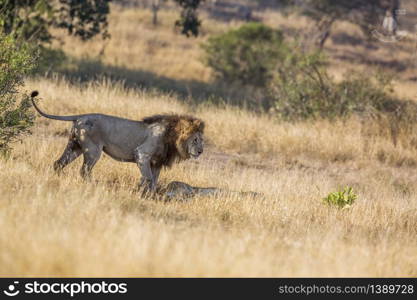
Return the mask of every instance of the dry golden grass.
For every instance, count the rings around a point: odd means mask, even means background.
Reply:
[[[199,38],[188,38],[175,32],[174,22],[178,16],[176,12],[162,10],[159,14],[160,23],[156,28],[152,24],[152,15],[150,10],[132,9],[126,10],[114,5],[112,7],[113,12],[109,18],[111,39],[104,42],[97,38],[91,41],[81,43],[73,38],[63,35],[62,39],[65,43],[64,51],[71,56],[79,58],[100,58],[102,63],[109,66],[126,67],[131,70],[138,70],[151,72],[157,76],[161,76],[179,80],[183,79],[207,81],[210,77],[210,71],[200,60],[201,53],[199,43],[203,41],[209,33],[225,31],[227,27],[213,22],[205,22],[203,33]]]
[[[187,203],[177,202],[168,203],[142,198],[134,191],[139,173],[135,165],[119,163],[104,156],[95,168],[93,182],[85,183],[79,177],[80,160],[69,166],[61,177],[52,172],[51,163],[58,157],[66,142],[65,133],[70,123],[39,119],[33,130],[34,134],[16,146],[10,160],[1,160],[0,191],[2,197],[0,215],[2,234],[0,238],[0,268],[2,276],[302,276],[417,276],[417,226],[415,193],[417,189],[415,168],[386,166],[364,153],[360,132],[352,126],[348,133],[342,124],[321,123],[306,125],[281,124],[237,109],[204,107],[193,112],[207,121],[207,137],[211,144],[201,159],[182,163],[162,173],[162,184],[175,180],[181,180],[195,185],[224,187],[235,190],[251,190],[265,193],[265,199],[199,198]],[[156,112],[190,112],[189,108],[172,97],[125,90],[121,87],[104,82],[81,88],[71,86],[64,81],[37,80],[28,83],[28,87],[42,90],[42,108],[60,114],[95,111],[137,119]],[[354,185],[359,195],[357,202],[351,209],[341,211],[325,206],[319,199],[342,185]],[[401,153],[401,149],[391,149],[388,142],[376,141],[380,148]]]
[[[136,165],[116,162],[104,155],[94,169],[92,182],[83,182],[79,175],[81,158],[71,165],[59,176],[53,173],[52,164],[64,148],[70,123],[38,118],[32,134],[16,145],[10,159],[0,159],[0,276],[384,276],[417,276],[417,150],[401,140],[395,148],[387,135],[366,134],[361,122],[354,118],[341,122],[319,121],[295,124],[284,123],[231,106],[190,105],[169,94],[137,89],[127,89],[122,84],[103,79],[85,84],[73,84],[59,77],[47,79],[32,79],[27,81],[26,90],[37,89],[41,92],[40,106],[48,112],[58,114],[98,112],[136,119],[155,113],[170,112],[194,114],[207,122],[207,149],[201,158],[179,164],[161,173],[161,185],[177,179],[197,186],[216,186],[238,191],[256,191],[266,195],[261,199],[226,197],[201,197],[188,202],[162,202],[140,196],[134,189],[140,177]],[[160,32],[160,40],[175,43],[152,54],[147,53],[141,41],[130,35],[142,33],[148,23],[127,18],[132,12],[117,12],[112,15],[112,21],[119,18],[121,23],[111,23],[112,38],[102,59],[117,66],[157,72],[173,78],[196,78],[208,80],[207,70],[198,62],[195,42],[179,38],[173,42],[173,32]],[[321,198],[345,185],[353,186],[359,197],[350,209],[341,210],[323,205]],[[96,43],[85,44],[66,44],[67,52],[81,58],[90,47],[92,53],[101,46]],[[118,24],[124,36],[118,40],[114,33]],[[194,48],[188,51],[177,47],[182,42]],[[169,54],[179,58],[177,62],[162,59]],[[149,34],[144,31],[144,42]],[[137,26],[126,27],[138,21]]]

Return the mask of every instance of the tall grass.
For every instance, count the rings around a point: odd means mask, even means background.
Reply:
[[[11,159],[0,161],[0,195],[0,223],[2,230],[0,237],[0,268],[2,276],[309,276],[416,276],[416,205],[414,194],[417,188],[413,169],[392,167],[365,156],[359,128],[345,132],[346,124],[320,123],[300,125],[281,124],[235,108],[203,107],[192,112],[208,122],[207,137],[210,143],[201,159],[181,163],[162,173],[161,184],[174,180],[181,180],[194,185],[223,187],[235,190],[251,190],[264,193],[264,199],[226,197],[198,198],[186,203],[178,202],[165,203],[141,197],[135,191],[139,173],[135,164],[122,164],[104,156],[95,169],[93,183],[82,182],[78,174],[81,161],[76,161],[59,176],[53,173],[51,166],[65,146],[69,123],[38,119],[32,135],[16,146]],[[61,80],[36,80],[28,83],[28,88],[39,88],[43,96],[40,105],[49,112],[61,114],[95,111],[137,119],[158,112],[190,112],[189,108],[171,96],[127,90],[118,85],[100,82],[79,88]],[[341,185],[353,185],[359,196],[355,204],[347,211],[328,208],[321,199]],[[377,144],[388,151],[390,143],[381,140]],[[400,155],[404,155],[400,149],[392,149]]]

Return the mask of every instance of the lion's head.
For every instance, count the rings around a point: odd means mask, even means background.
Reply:
[[[199,119],[193,117],[185,116],[180,116],[181,119],[179,120],[174,129],[174,132],[177,137],[176,142],[176,147],[179,154],[182,159],[186,159],[191,157],[196,158],[202,154],[204,145],[203,134],[204,127],[204,123]]]
[[[163,124],[166,128],[164,143],[167,147],[168,151],[166,161],[169,166],[175,158],[183,159],[187,159],[191,157],[196,158],[202,154],[204,147],[204,140],[203,136],[205,124],[202,120],[191,116],[183,115],[157,115],[143,119],[143,122],[150,124],[159,123]]]
[[[186,140],[186,152],[188,153],[189,157],[196,158],[200,156],[203,152],[204,146],[204,141],[203,136],[201,132],[197,132],[193,134]]]

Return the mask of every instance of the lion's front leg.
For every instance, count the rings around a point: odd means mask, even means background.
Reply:
[[[138,166],[142,175],[142,177],[140,182],[141,186],[144,186],[150,188],[151,191],[155,191],[156,189],[156,184],[150,165],[150,163],[146,162],[141,162],[143,163],[138,163]]]
[[[159,167],[151,166],[151,169],[153,177],[155,184],[157,184],[161,169],[161,167]]]
[[[140,170],[142,177],[140,183],[141,186],[149,187],[151,191],[155,191],[156,189],[156,183],[155,178],[153,175],[151,167],[151,155],[148,153],[139,150],[138,148],[135,159],[138,166]]]
[[[153,181],[155,185],[155,189],[156,188],[158,181],[159,176],[161,169],[161,167],[153,167],[151,164],[151,172],[153,176]],[[138,186],[141,187],[145,185],[150,185],[149,182],[145,176],[142,176],[139,182]]]

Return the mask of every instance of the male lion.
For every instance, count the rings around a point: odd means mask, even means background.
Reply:
[[[39,92],[33,91],[31,95],[32,102],[36,110],[43,116],[50,119],[73,122],[69,141],[62,155],[54,164],[55,171],[60,171],[83,153],[84,160],[81,170],[81,176],[85,178],[90,176],[92,169],[100,157],[102,151],[114,159],[123,162],[133,162],[137,164],[142,175],[141,184],[145,183],[151,190],[155,191],[160,170],[163,166],[168,167],[172,165],[174,161],[187,159],[191,157],[196,158],[202,154],[204,142],[203,138],[204,124],[202,120],[186,115],[157,115],[145,118],[140,122],[102,114],[88,114],[68,116],[61,116],[46,114],[39,109],[34,100]]]

